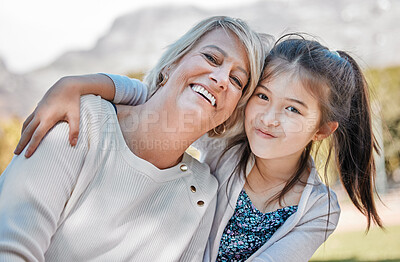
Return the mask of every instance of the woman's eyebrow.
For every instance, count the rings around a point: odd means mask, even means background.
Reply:
[[[225,56],[229,56],[228,55],[224,50],[219,47],[215,45],[208,45],[203,48],[211,48],[216,49]]]
[[[226,57],[230,57],[229,56],[224,50],[219,47],[215,45],[208,45],[203,48],[211,48],[215,49],[219,52]],[[239,66],[238,69],[243,72],[246,76],[247,78],[248,76],[248,72],[243,68]]]

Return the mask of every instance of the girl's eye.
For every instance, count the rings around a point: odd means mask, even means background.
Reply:
[[[264,100],[269,101],[268,95],[267,97],[265,94],[261,93],[256,95],[258,96],[256,97],[260,97],[259,98]]]
[[[243,86],[239,78],[235,77],[231,77],[231,78],[234,82],[234,83],[240,87],[241,90],[243,88]]]
[[[291,112],[298,114],[301,114],[300,111],[295,108],[295,107],[290,106],[286,108]]]
[[[207,53],[203,53],[203,55],[206,59],[215,64],[217,64],[217,60],[211,55]]]

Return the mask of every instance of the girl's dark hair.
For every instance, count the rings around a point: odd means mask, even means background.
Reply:
[[[333,154],[340,179],[346,190],[351,200],[360,212],[366,216],[368,221],[367,229],[369,229],[372,221],[382,227],[381,219],[377,213],[374,201],[374,181],[376,172],[373,151],[379,152],[378,146],[372,130],[371,108],[369,98],[369,88],[360,68],[352,57],[343,51],[331,51],[316,41],[308,40],[297,34],[290,34],[279,39],[266,58],[264,71],[260,81],[270,80],[283,73],[298,77],[302,83],[319,102],[321,113],[320,126],[332,121],[338,122],[339,126],[328,140],[328,153],[325,165],[325,181],[327,181],[327,169],[331,156]],[[272,199],[281,201],[283,197],[300,179],[301,175],[308,165],[313,144],[312,140],[307,146],[299,162],[297,171],[286,184],[282,191]],[[232,138],[225,152],[239,144],[241,157],[235,171],[240,170],[242,174],[246,174],[246,164],[251,154],[249,143],[244,132]]]

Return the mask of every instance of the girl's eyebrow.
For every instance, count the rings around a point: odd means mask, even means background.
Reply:
[[[224,50],[219,47],[215,45],[208,45],[203,48],[211,48],[215,49],[223,55],[223,56],[228,57],[230,56],[224,51]],[[247,78],[248,76],[248,72],[243,68],[239,66],[238,69],[243,72],[246,76]]]
[[[266,89],[264,90],[270,93],[272,92],[265,86],[261,84],[258,84],[258,86],[264,89]]]
[[[296,103],[297,103],[301,105],[307,109],[308,109],[308,106],[302,101],[292,98],[287,98],[285,99]]]
[[[303,101],[293,98],[285,98],[285,99],[299,104],[307,109],[308,109],[308,107]],[[266,91],[270,93],[272,92],[265,86],[260,84],[258,86],[262,88]]]

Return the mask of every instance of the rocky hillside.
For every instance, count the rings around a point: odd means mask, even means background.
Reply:
[[[354,0],[350,1],[342,0],[331,1],[309,0],[266,0],[244,7],[210,11],[187,6],[182,7],[166,6],[133,12],[117,19],[106,34],[99,39],[95,47],[90,50],[79,50],[67,52],[49,65],[24,75],[18,76],[9,73],[0,63],[0,106],[2,115],[14,113],[25,117],[48,88],[59,78],[64,75],[100,72],[121,73],[135,72],[146,70],[154,64],[167,44],[175,40],[200,19],[213,15],[228,15],[242,18],[258,31],[272,34],[276,37],[288,32],[299,31],[318,36],[319,40],[331,47],[349,51],[356,55],[365,67],[382,67],[400,64],[400,53],[396,51],[400,43],[400,29],[399,25],[400,9],[400,1],[391,0]]]
[[[0,118],[12,116],[24,116],[27,112],[24,105],[32,105],[35,103],[30,97],[32,88],[26,88],[30,84],[25,81],[25,77],[20,75],[16,75],[8,71],[5,64],[0,57]]]

